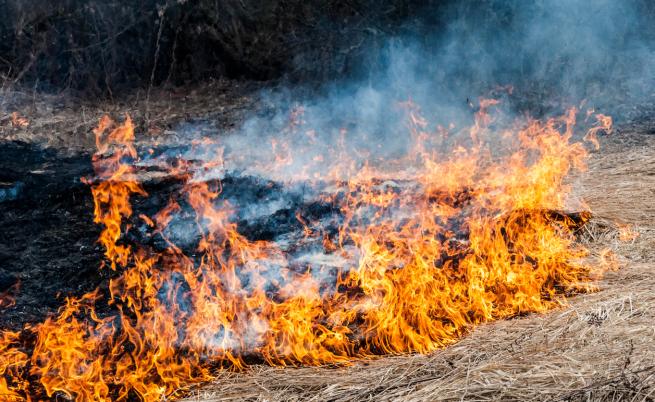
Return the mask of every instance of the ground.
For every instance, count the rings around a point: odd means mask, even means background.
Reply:
[[[601,149],[591,155],[588,171],[571,179],[575,194],[585,200],[595,215],[582,240],[589,243],[594,256],[619,263],[617,269],[609,270],[598,283],[599,291],[570,298],[568,305],[554,311],[480,326],[455,345],[428,355],[393,356],[357,362],[345,367],[276,368],[257,365],[241,373],[221,372],[215,382],[189,391],[188,401],[259,400],[522,400],[655,400],[655,277],[651,274],[655,266],[655,138],[651,113],[644,116],[623,120],[610,136],[602,138]],[[102,105],[58,104],[56,99],[39,98],[39,102],[19,94],[2,105],[3,116],[0,120],[0,151],[13,152],[7,140],[29,142],[22,159],[9,166],[0,178],[8,190],[15,177],[28,178],[26,184],[44,188],[45,199],[28,192],[25,199],[36,208],[2,214],[5,229],[5,249],[0,249],[0,263],[17,273],[25,263],[35,267],[32,273],[22,278],[23,287],[59,280],[72,284],[76,274],[87,273],[92,280],[81,289],[65,288],[69,292],[84,292],[104,279],[93,274],[99,251],[94,244],[95,232],[90,229],[90,197],[75,186],[70,194],[57,195],[63,187],[90,173],[88,154],[93,148],[91,129],[102,114],[131,112],[142,132],[141,141],[182,142],[170,128],[182,120],[204,119],[223,129],[237,124],[246,111],[258,105],[248,84],[218,82],[200,89],[192,96],[172,93],[147,95],[138,93],[127,100]],[[38,300],[18,300],[21,305],[33,306],[32,310],[8,310],[1,322],[15,326],[21,313],[37,319],[60,304],[53,287],[42,289],[53,294],[52,306],[36,306]],[[40,153],[30,159],[33,144],[47,145],[72,155],[68,165],[44,170],[53,155]],[[87,234],[79,239],[61,239],[52,234],[67,224],[85,228],[71,231]],[[11,123],[10,111],[20,111],[30,124]],[[50,258],[48,247],[62,246],[60,259]],[[622,235],[622,227],[635,231],[638,237]],[[29,229],[30,223],[46,229]],[[62,178],[60,182],[51,182],[50,177]],[[87,197],[70,205],[76,197]],[[59,214],[65,210],[75,218]]]

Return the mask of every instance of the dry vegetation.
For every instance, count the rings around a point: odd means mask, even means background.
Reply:
[[[447,2],[440,0],[421,1],[411,0],[343,0],[321,1],[291,0],[146,0],[137,2],[128,0],[69,0],[53,2],[48,0],[8,0],[0,4],[3,17],[0,23],[0,83],[3,88],[16,86],[53,92],[68,90],[89,97],[101,96],[111,98],[126,89],[166,85],[179,86],[205,82],[209,78],[243,78],[266,80],[287,76],[293,80],[311,80],[332,78],[348,70],[351,62],[361,56],[365,46],[369,49],[380,44],[383,37],[395,31],[400,23],[426,6],[435,7]]]
[[[256,83],[225,80],[210,81],[203,86],[189,87],[179,91],[173,90],[155,89],[147,100],[145,91],[136,90],[118,100],[85,100],[61,96],[40,94],[36,96],[26,93],[14,91],[4,93],[5,97],[0,97],[0,141],[21,141],[59,149],[68,152],[94,152],[95,144],[92,129],[97,126],[99,119],[106,114],[118,116],[129,114],[136,124],[141,142],[179,143],[184,139],[179,137],[180,133],[173,130],[179,122],[202,121],[221,132],[238,125],[247,112],[257,107],[257,97],[254,91],[261,86]],[[26,125],[16,124],[12,118],[13,112],[25,119]]]
[[[589,242],[595,260],[611,264],[616,260],[621,268],[605,275],[597,292],[571,298],[570,305],[551,313],[501,321],[479,327],[459,343],[431,355],[396,356],[357,362],[348,367],[292,368],[254,367],[243,373],[222,372],[215,383],[191,391],[188,401],[257,400],[261,401],[300,400],[332,401],[387,400],[575,400],[645,401],[655,399],[655,293],[655,278],[652,274],[655,262],[655,137],[641,132],[621,132],[608,140],[603,150],[592,157],[589,171],[575,181],[578,193],[588,201],[596,217],[588,227],[583,240]],[[632,240],[621,239],[621,229],[615,222],[627,225],[640,235]],[[603,254],[608,247],[613,254]]]

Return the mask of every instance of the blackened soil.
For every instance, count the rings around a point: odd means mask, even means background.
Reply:
[[[102,259],[102,250],[96,242],[100,228],[93,223],[93,201],[89,187],[81,182],[81,178],[92,174],[91,157],[84,154],[66,158],[52,150],[39,148],[32,145],[12,142],[0,144],[0,293],[7,291],[15,295],[15,305],[0,310],[0,328],[20,329],[25,323],[40,321],[63,304],[65,296],[80,295],[97,287],[103,280],[99,264]]]

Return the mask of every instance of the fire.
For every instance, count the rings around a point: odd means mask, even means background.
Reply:
[[[12,112],[11,115],[11,123],[14,128],[25,128],[29,126],[29,120],[26,118],[22,116],[17,112]]]
[[[603,132],[610,134],[612,130],[613,121],[611,116],[604,115],[599,113],[594,115],[597,121],[596,125],[590,129],[588,131],[584,138],[585,141],[591,142],[594,146],[597,151],[600,147],[600,144],[598,140],[598,133]],[[593,109],[587,112],[589,116],[593,114]]]
[[[91,189],[95,201],[94,222],[105,226],[98,241],[106,248],[106,255],[111,263],[112,269],[116,269],[116,263],[126,266],[130,253],[129,247],[117,244],[121,234],[121,225],[122,219],[131,216],[132,212],[129,198],[132,193],[146,195],[138,183],[128,177],[134,171],[130,165],[123,163],[125,157],[134,158],[138,155],[133,145],[134,137],[134,131],[131,119],[127,117],[125,122],[122,126],[109,130],[113,122],[106,116],[100,120],[99,126],[95,130],[97,151],[93,158],[96,173],[100,182]]]
[[[620,242],[631,242],[639,237],[639,233],[635,226],[624,224],[618,224],[619,238]]]
[[[29,356],[20,349],[20,333],[11,331],[4,331],[0,337],[0,395],[4,400],[11,401],[20,401],[28,399],[28,383],[26,376],[25,368],[29,360]]]
[[[0,311],[14,306],[16,303],[16,296],[20,289],[20,281],[18,281],[15,283],[6,290],[0,293]]]
[[[163,166],[182,185],[166,205],[154,215],[138,214],[151,236],[162,240],[162,247],[125,240],[135,225],[132,201],[149,197],[138,175],[139,154],[134,144],[134,127],[128,116],[120,126],[105,116],[95,131],[98,151],[93,158],[96,176],[88,180],[95,202],[95,222],[104,227],[99,239],[113,274],[107,289],[68,299],[58,314],[20,333],[5,331],[0,339],[0,392],[12,401],[61,395],[71,399],[105,401],[138,398],[149,402],[172,396],[191,384],[210,380],[216,368],[244,368],[246,359],[259,359],[273,365],[341,363],[382,353],[427,353],[450,344],[480,323],[563,305],[564,294],[591,289],[592,268],[582,261],[588,252],[575,241],[575,230],[590,218],[589,213],[564,214],[568,186],[564,178],[573,169],[583,169],[587,154],[582,144],[572,140],[577,110],[544,122],[530,120],[499,134],[505,152],[492,156],[492,110],[497,101],[483,101],[466,138],[458,143],[449,139],[461,137],[442,127],[431,133],[415,105],[406,104],[411,145],[406,157],[358,165],[348,148],[345,129],[327,155],[309,159],[321,167],[328,160],[338,162],[319,175],[309,168],[298,176],[313,185],[317,199],[337,211],[331,226],[297,211],[295,217],[302,227],[298,242],[317,243],[317,257],[301,264],[292,257],[288,247],[274,240],[254,240],[243,235],[233,217],[240,207],[222,197],[224,184],[211,173],[227,166],[221,152],[203,164],[182,160]],[[178,244],[170,232],[171,224],[181,213],[192,214],[198,241],[194,249]],[[269,172],[285,174],[299,150],[274,140]],[[315,132],[303,130],[302,108],[292,114],[287,137],[304,136],[315,147]],[[612,121],[600,120],[600,127],[608,131]],[[193,146],[210,146],[207,141]]]

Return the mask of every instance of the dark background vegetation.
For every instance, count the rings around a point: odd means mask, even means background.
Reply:
[[[381,44],[383,38],[399,30],[403,23],[420,9],[437,6],[444,1],[388,0],[161,0],[5,0],[0,2],[1,13],[0,24],[0,71],[6,83],[22,85],[48,91],[71,89],[95,96],[108,95],[127,88],[166,84],[177,86],[219,77],[264,80],[284,78],[294,81],[331,79],[347,72],[353,60],[360,59],[364,50]]]
[[[0,0],[0,82],[5,87],[24,87],[30,90],[56,93],[66,90],[82,96],[109,98],[122,91],[157,86],[183,86],[220,78],[262,81],[277,80],[294,83],[319,83],[382,69],[388,63],[385,54],[390,37],[409,38],[418,44],[428,65],[431,49],[448,50],[447,41],[458,38],[457,60],[441,64],[427,75],[450,68],[447,81],[485,79],[493,84],[534,85],[537,80],[545,88],[561,85],[571,87],[580,84],[602,86],[616,78],[607,72],[642,76],[648,71],[637,71],[653,48],[655,8],[652,0],[591,0],[589,9],[580,1],[565,26],[556,26],[564,13],[553,18],[548,9],[569,2],[505,0],[142,0]],[[553,31],[551,38],[527,39],[527,25],[537,26],[536,32]],[[637,51],[640,60],[633,59]]]

